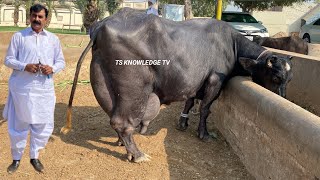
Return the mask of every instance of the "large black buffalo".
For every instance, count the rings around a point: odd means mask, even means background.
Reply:
[[[161,104],[168,104],[175,101],[187,101],[186,106],[179,123],[180,129],[185,129],[187,125],[187,119],[186,115],[193,104],[194,99],[202,99],[200,116],[199,137],[204,140],[209,137],[206,126],[206,120],[209,113],[209,108],[212,103],[219,95],[221,89],[232,76],[239,75],[250,75],[255,82],[284,97],[286,86],[292,75],[290,58],[276,56],[259,45],[250,41],[236,31],[225,22],[212,19],[199,19],[180,22],[175,22],[152,15],[148,15],[129,8],[124,8],[114,15],[103,20],[95,25],[91,32],[91,40],[78,61],[74,82],[77,82],[81,64],[87,52],[92,48],[92,60],[90,70],[90,78],[95,97],[102,108],[109,115],[112,128],[116,131],[119,137],[119,142],[126,146],[128,159],[137,162],[148,160],[148,156],[138,149],[133,138],[133,133],[137,127],[141,127],[140,132],[145,133],[150,121],[157,116]],[[61,132],[68,132],[71,127],[71,109],[76,83],[73,83],[68,109],[67,124]]]

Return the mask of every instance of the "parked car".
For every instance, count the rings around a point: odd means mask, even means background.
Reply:
[[[243,35],[252,41],[254,36],[269,37],[269,32],[268,34],[267,28],[262,25],[262,22],[258,21],[251,15],[248,13],[240,12],[224,11],[226,12],[222,12],[222,15],[221,20],[228,22],[229,24],[237,30]]]
[[[309,24],[306,24],[302,26],[299,34],[299,37],[305,40],[306,42],[311,43],[320,43],[320,18],[315,20]]]

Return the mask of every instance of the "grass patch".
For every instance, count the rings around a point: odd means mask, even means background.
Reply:
[[[65,80],[65,81],[58,83],[55,85],[56,87],[60,88],[60,92],[61,92],[69,85],[73,85],[73,81],[71,80]],[[88,80],[78,80],[77,84],[80,85],[86,85],[90,84],[90,81]]]
[[[56,28],[49,28],[45,30],[48,30],[50,32],[60,34],[71,34],[84,35],[87,33],[83,32],[78,31],[80,30],[72,29],[64,29],[62,32],[62,29]],[[26,28],[27,27],[23,27],[7,26],[0,26],[0,32],[16,32]]]

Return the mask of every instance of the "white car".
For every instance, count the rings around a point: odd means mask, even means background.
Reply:
[[[269,37],[269,34],[266,27],[263,26],[261,22],[257,21],[253,16],[248,13],[241,12],[237,12],[225,11],[226,12],[222,12],[222,15],[221,20],[228,22],[231,26],[237,30],[243,35],[252,41],[254,36]]]
[[[302,26],[299,35],[299,37],[305,40],[306,42],[311,43],[319,43],[320,41],[320,18],[319,18],[310,23],[311,24],[306,24]]]

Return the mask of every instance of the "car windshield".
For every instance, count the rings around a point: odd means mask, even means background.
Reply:
[[[223,21],[230,22],[235,22],[252,23],[258,23],[256,19],[249,14],[243,14],[227,13],[223,13],[221,18]]]

